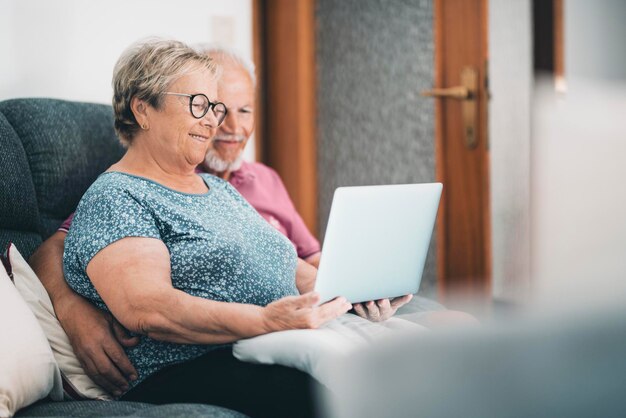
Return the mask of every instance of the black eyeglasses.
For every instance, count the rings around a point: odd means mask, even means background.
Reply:
[[[169,92],[164,92],[161,94],[169,95],[180,96],[189,98],[189,108],[190,112],[194,118],[199,119],[203,118],[210,109],[217,120],[217,126],[220,126],[225,119],[227,114],[227,109],[224,103],[220,102],[211,102],[205,94],[189,94]]]

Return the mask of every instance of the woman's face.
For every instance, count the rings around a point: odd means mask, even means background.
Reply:
[[[148,121],[149,129],[148,145],[151,151],[157,154],[161,160],[169,161],[173,165],[185,168],[194,167],[204,161],[205,156],[217,129],[217,120],[210,109],[200,120],[192,116],[189,106],[189,97],[170,95],[163,95],[163,104],[160,109],[150,108]],[[212,74],[208,71],[198,70],[182,77],[170,85],[167,90],[171,93],[194,94],[205,94],[211,102],[217,102],[217,84]]]
[[[237,66],[225,66],[220,80],[218,84],[218,99],[225,104],[228,110],[226,118],[219,128],[207,156],[208,169],[219,172],[232,169],[240,157],[254,129],[254,87],[249,75],[245,69]]]

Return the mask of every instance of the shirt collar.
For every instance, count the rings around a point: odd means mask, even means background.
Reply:
[[[242,161],[241,167],[237,170],[231,173],[231,179],[240,181],[251,180],[257,177],[256,176],[252,169],[252,164],[245,161]]]

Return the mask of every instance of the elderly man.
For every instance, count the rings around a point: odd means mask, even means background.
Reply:
[[[215,59],[223,69],[218,86],[218,97],[227,107],[227,117],[220,126],[203,164],[197,170],[216,175],[227,181],[272,225],[291,240],[296,249],[301,264],[310,263],[310,280],[307,290],[312,290],[317,266],[320,259],[320,245],[307,228],[295,208],[280,178],[274,170],[260,163],[243,162],[242,152],[254,130],[255,79],[253,66],[234,54],[220,49],[204,49],[203,52]],[[128,388],[128,381],[136,379],[137,373],[127,357],[122,346],[130,347],[138,343],[138,338],[129,336],[124,328],[109,314],[99,310],[71,290],[64,279],[62,263],[65,237],[70,227],[74,215],[70,215],[57,232],[42,244],[29,261],[51,297],[57,316],[68,336],[77,356],[90,377],[106,390],[117,396]],[[371,320],[383,320],[394,314],[398,308],[411,300],[411,295],[391,300],[374,301],[354,306],[356,313]]]
[[[254,130],[255,124],[254,106],[255,102],[255,77],[252,65],[231,52],[214,49],[203,49],[205,53],[215,59],[223,69],[218,89],[218,96],[222,102],[226,104],[228,111],[226,119],[214,139],[212,148],[208,151],[203,168],[209,172],[229,181],[264,218],[292,241],[300,258],[317,267],[320,259],[320,244],[309,231],[294,206],[281,179],[275,171],[261,163],[251,163],[243,161],[243,151]]]

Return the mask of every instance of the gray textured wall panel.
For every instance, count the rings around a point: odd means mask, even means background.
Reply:
[[[431,0],[394,1],[372,0],[317,0],[318,150],[319,202],[320,237],[324,233],[334,189],[340,186],[429,182],[434,181],[434,106],[432,100],[419,97],[419,91],[432,87],[433,81],[433,9]],[[423,291],[432,294],[436,277],[434,248],[432,244],[424,274]]]

